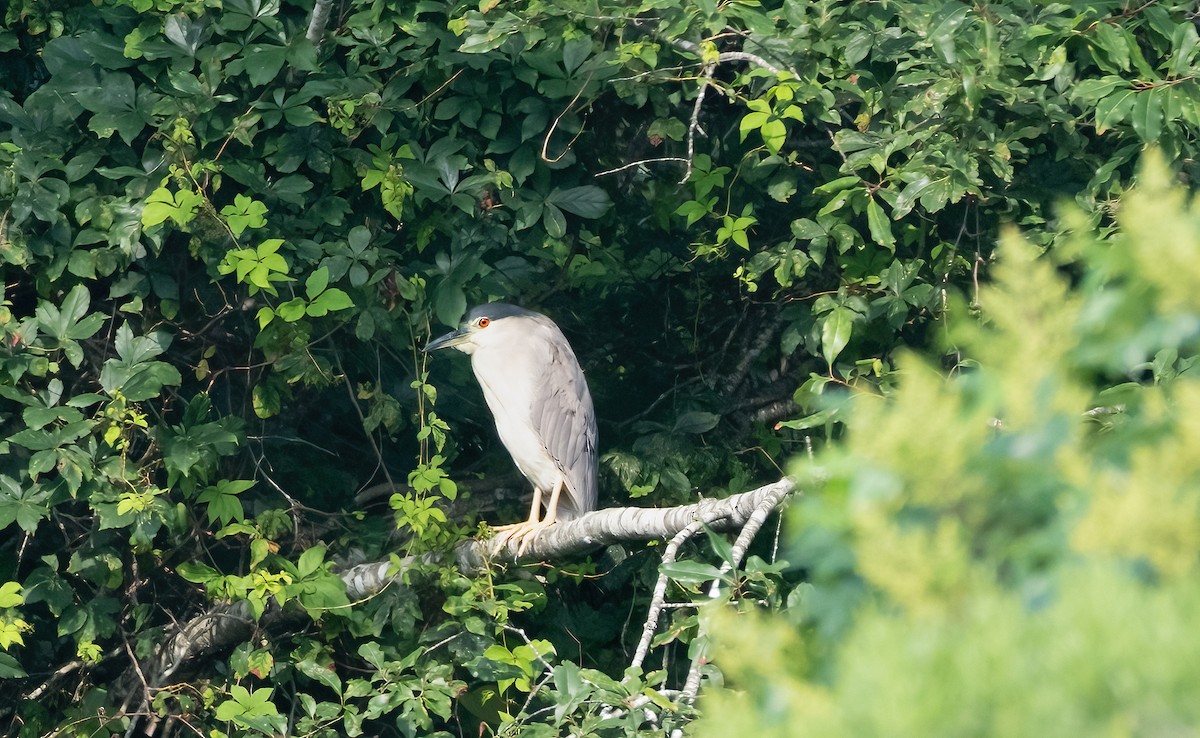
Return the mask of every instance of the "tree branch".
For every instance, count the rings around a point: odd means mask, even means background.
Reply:
[[[697,503],[671,508],[611,508],[593,512],[576,519],[555,524],[532,541],[523,555],[518,555],[519,542],[494,539],[463,541],[450,552],[434,552],[402,559],[398,567],[388,560],[355,566],[341,573],[351,602],[374,596],[390,586],[402,586],[402,573],[416,564],[454,562],[467,575],[484,570],[491,563],[521,563],[559,559],[618,542],[668,540],[697,525],[698,521],[710,521],[715,530],[741,529],[766,507],[772,508],[794,492],[794,483],[786,478],[751,491],[719,499],[704,499]],[[287,626],[302,623],[306,617],[299,609],[269,607],[257,624],[251,616],[248,603],[243,601],[230,604],[220,604],[185,623],[165,641],[142,668],[151,687],[166,686],[177,672],[195,661],[227,650],[251,637],[256,628]]]
[[[332,0],[315,0],[311,18],[306,34],[306,38],[315,45],[319,45],[323,37],[330,13]]]

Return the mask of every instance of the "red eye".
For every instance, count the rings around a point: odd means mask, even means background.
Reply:
[[[486,317],[481,317],[483,318],[478,319],[477,323],[478,327],[482,328],[486,328],[490,323],[490,319]]]

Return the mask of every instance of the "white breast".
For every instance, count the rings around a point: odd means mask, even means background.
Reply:
[[[494,417],[499,437],[523,475],[536,487],[548,494],[562,477],[558,465],[548,452],[530,420],[539,369],[527,356],[511,356],[505,362],[479,361],[482,351],[476,351],[472,356],[472,367],[482,389],[487,403]]]

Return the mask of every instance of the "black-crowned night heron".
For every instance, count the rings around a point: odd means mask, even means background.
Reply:
[[[524,476],[533,484],[534,492],[528,521],[496,529],[504,540],[519,539],[519,553],[543,530],[558,521],[571,519],[595,509],[597,497],[597,428],[591,396],[582,370],[566,338],[555,323],[542,314],[504,303],[489,303],[470,309],[459,329],[434,340],[425,347],[426,352],[452,347],[471,356],[472,367],[495,421],[499,438]],[[545,496],[545,515],[540,514]]]

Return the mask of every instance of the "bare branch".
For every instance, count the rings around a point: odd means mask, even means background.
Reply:
[[[311,18],[306,34],[306,38],[315,45],[319,45],[323,37],[330,13],[332,0],[315,0]]]
[[[771,513],[775,511],[788,495],[790,491],[780,488],[767,495],[760,503],[742,529],[734,543],[731,550],[730,560],[723,563],[720,569],[720,574],[725,574],[741,564],[751,543]],[[701,668],[705,662],[703,655],[697,655],[692,662],[682,692],[682,700],[690,704],[695,701],[699,688],[701,676]],[[710,590],[710,597],[717,597],[719,593],[719,579],[713,581]]]
[[[483,571],[491,562],[517,563],[559,559],[618,542],[669,540],[707,520],[715,530],[735,530],[747,524],[768,501],[781,501],[794,491],[794,483],[786,478],[757,489],[722,499],[706,499],[694,504],[670,508],[611,508],[592,512],[577,519],[557,523],[534,540],[523,555],[518,555],[519,542],[471,539],[458,545],[453,551],[403,558],[396,566],[389,560],[356,566],[341,573],[351,602],[370,598],[390,586],[401,586],[403,572],[419,563],[455,562],[465,574]],[[174,634],[165,640],[143,669],[150,687],[167,685],[174,674],[196,660],[231,648],[251,637],[256,627],[278,627],[302,623],[306,617],[302,612],[270,606],[256,624],[247,601],[219,605],[183,624]]]
[[[654,635],[657,630],[659,618],[664,605],[669,578],[665,571],[661,571],[655,587],[644,623],[641,637],[631,663],[635,667],[641,667],[648,653]],[[675,561],[679,547],[707,525],[716,522],[717,518],[705,520],[696,520],[673,537],[665,548],[661,561],[661,565],[669,565]]]
[[[600,177],[618,173],[627,169],[653,163],[674,162],[686,163],[689,161],[682,157],[659,157],[639,160],[625,164],[621,166],[593,174],[594,177]]]
[[[692,174],[695,148],[695,136],[697,132],[702,132],[699,123],[699,117],[706,92],[711,82],[716,65],[711,63],[705,65],[700,76],[700,85],[694,103],[687,134],[687,145],[686,168],[684,175],[678,183],[685,184]]]
[[[556,559],[619,542],[668,540],[697,520],[714,520],[712,527],[717,530],[736,530],[745,524],[764,499],[776,495],[781,488],[791,494],[795,484],[787,478],[760,488],[726,498],[702,500],[694,504],[670,508],[611,508],[593,512],[574,520],[555,524],[532,542],[523,556],[516,556],[518,546],[515,542],[496,551],[488,551],[492,560],[523,562]],[[471,541],[459,546],[457,559],[461,568],[472,569],[463,564],[475,562],[474,556],[482,554],[489,542]],[[479,569],[484,562],[482,555],[478,560]]]
[[[753,64],[762,68],[778,76],[782,74],[784,70],[768,62],[760,56],[746,52],[734,51],[728,52],[721,52],[718,58],[719,62],[737,61],[741,61]],[[796,74],[793,70],[791,73]]]

